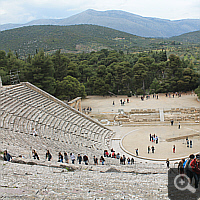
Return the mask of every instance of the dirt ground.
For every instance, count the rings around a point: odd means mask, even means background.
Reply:
[[[116,133],[113,139],[113,147],[119,151],[120,151],[120,143],[125,150],[132,155],[135,155],[135,149],[138,148],[139,150],[139,156],[155,159],[164,159],[168,158],[173,159],[177,158],[184,157],[192,153],[196,153],[200,151],[199,147],[200,143],[200,123],[188,123],[185,121],[180,123],[182,128],[178,129],[178,122],[175,122],[173,126],[162,122],[158,122],[157,124],[153,124],[133,125],[129,127],[116,125],[114,126],[110,126],[108,127],[116,132]],[[141,101],[140,97],[129,97],[129,103],[127,103],[127,96],[108,97],[96,96],[89,96],[85,99],[82,100],[82,108],[92,107],[92,110],[90,116],[98,118],[100,120],[104,119],[108,119],[112,120],[121,108],[126,112],[128,112],[132,109],[160,109],[183,108],[189,108],[191,107],[200,108],[200,102],[197,101],[197,95],[189,93],[188,94],[184,94],[180,97],[175,96],[170,98],[165,96],[165,94],[159,94],[157,99],[152,96],[147,100]],[[178,139],[171,142],[165,141],[170,138],[179,137],[181,136],[189,136],[188,139],[192,141],[192,148],[187,147],[185,139]],[[150,133],[158,136],[159,140],[158,144],[150,142],[149,135]],[[148,146],[152,147],[153,145],[155,148],[155,153],[150,152],[148,155],[147,150]],[[171,151],[174,144],[176,147],[176,152],[174,153]],[[121,99],[126,102],[122,107],[120,101]],[[197,136],[190,136],[194,134],[197,134]]]

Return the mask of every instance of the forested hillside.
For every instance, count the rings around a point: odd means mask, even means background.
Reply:
[[[0,75],[2,78],[3,84],[10,84],[10,71],[14,72],[16,70],[20,71],[20,81],[28,81],[48,92],[63,100],[70,100],[78,96],[86,97],[86,95],[107,95],[109,90],[117,95],[120,94],[128,95],[135,94],[145,94],[163,92],[172,92],[187,91],[196,89],[200,82],[200,77],[197,70],[192,63],[186,60],[181,60],[178,56],[171,54],[168,59],[167,56],[166,51],[155,52],[151,51],[145,53],[129,54],[125,54],[121,51],[102,49],[101,51],[88,53],[72,54],[73,53],[64,54],[59,50],[51,55],[46,54],[41,50],[33,56],[29,55],[26,60],[21,60],[18,58],[11,52],[0,51]]]
[[[32,26],[19,28],[0,32],[0,49],[8,52],[10,49],[17,52],[18,56],[24,56],[30,54],[34,54],[36,50],[42,49],[46,52],[52,52],[60,49],[64,52],[71,52],[71,51],[79,53],[83,51],[88,52],[95,50],[97,51],[105,48],[109,49],[137,51],[138,49],[144,50],[149,44],[149,48],[153,47],[154,43],[154,40],[148,38],[144,38],[136,36],[123,32],[118,31],[113,29],[103,27],[91,25],[76,25],[74,26]],[[157,43],[162,40],[156,40]]]
[[[9,51],[9,49],[18,55],[16,56],[25,60],[29,54],[34,55],[37,50],[42,49],[49,54],[51,54],[60,49],[64,53],[77,53],[97,51],[104,49],[122,51],[127,54],[130,53],[140,52],[152,50],[166,50],[168,57],[171,53],[178,55],[182,59],[187,59],[193,62],[194,64],[199,66],[200,60],[200,39],[200,31],[198,31],[167,39],[145,38],[129,34],[105,27],[90,25],[77,25],[73,26],[32,26],[9,30],[0,32],[0,50]]]
[[[142,17],[142,16],[120,10],[116,10],[98,11],[91,9],[82,12],[78,14],[71,16],[67,18],[59,19],[40,19],[31,21],[25,24],[10,24],[0,25],[0,31],[3,30],[20,27],[26,26],[41,25],[56,25],[63,26],[85,24],[96,25],[111,28],[120,31],[143,37],[161,37],[168,38],[174,36],[180,35],[186,33],[200,30],[200,19],[193,19],[171,20],[149,17]]]

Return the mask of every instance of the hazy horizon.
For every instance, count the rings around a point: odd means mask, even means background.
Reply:
[[[200,2],[196,0],[186,1],[188,0],[170,0],[166,1],[154,0],[150,1],[146,0],[135,1],[131,0],[110,0],[109,2],[104,0],[98,0],[94,1],[88,0],[75,0],[71,2],[63,0],[51,1],[53,0],[33,0],[28,2],[23,0],[9,0],[11,1],[4,0],[0,0],[0,25],[11,23],[12,24],[24,24],[29,22],[33,20],[44,19],[63,19],[90,9],[93,9],[97,11],[117,10],[121,10],[127,12],[145,17],[148,17],[172,20],[189,19],[200,19]]]

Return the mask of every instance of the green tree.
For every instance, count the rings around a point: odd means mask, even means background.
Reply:
[[[154,79],[150,86],[150,92],[151,94],[160,92],[161,88],[160,82],[155,78]]]
[[[59,50],[52,56],[52,60],[54,65],[55,73],[54,75],[55,79],[60,81],[64,79],[63,78],[67,76],[67,66],[69,65],[70,61],[70,59],[63,54],[62,55],[60,50]]]
[[[64,77],[62,81],[57,81],[56,94],[57,97],[62,100],[71,100],[77,97],[80,97],[85,98],[86,96],[85,90],[85,86],[81,83],[75,78],[71,76],[66,76],[68,77]]]
[[[133,66],[134,78],[136,82],[136,89],[142,88],[143,90],[143,95],[145,92],[145,80],[148,75],[148,68],[142,63],[138,62]]]
[[[46,57],[43,50],[40,50],[33,58],[32,60],[30,72],[29,77],[31,78],[31,82],[38,87],[42,89],[51,94],[55,94],[56,84],[54,77],[54,75],[55,69],[54,71],[53,63],[48,55]]]

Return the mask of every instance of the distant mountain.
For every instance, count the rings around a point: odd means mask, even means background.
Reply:
[[[169,20],[156,18],[144,17],[127,12],[117,10],[101,11],[97,11],[90,9],[85,11],[67,18],[61,19],[47,19],[35,20],[28,23],[19,25],[20,24],[9,24],[1,25],[0,28],[1,32],[3,30],[15,28],[23,26],[40,25],[59,25],[64,26],[68,25],[89,24],[102,26],[111,28],[128,33],[139,36],[146,37],[168,37],[177,36],[186,33],[200,30],[200,19],[193,19],[173,20],[175,21]]]

